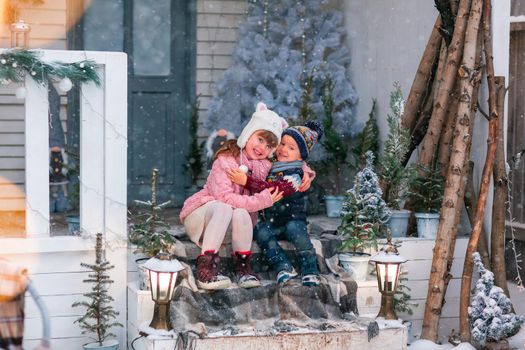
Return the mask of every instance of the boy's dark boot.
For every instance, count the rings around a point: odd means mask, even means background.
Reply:
[[[228,288],[231,284],[231,282],[229,278],[220,274],[219,269],[220,258],[218,252],[210,251],[206,251],[197,257],[197,286],[202,289],[209,290],[216,290]]]
[[[234,262],[234,270],[237,277],[237,282],[239,287],[244,288],[250,288],[259,287],[261,284],[259,280],[253,271],[252,266],[252,255],[250,251],[242,252],[236,251],[233,256]]]

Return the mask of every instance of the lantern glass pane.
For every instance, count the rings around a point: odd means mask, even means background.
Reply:
[[[169,299],[169,295],[171,288],[171,281],[172,273],[168,272],[160,272],[158,273],[159,277],[159,297],[158,301],[167,301],[171,299]]]
[[[150,279],[150,283],[152,298],[155,301],[159,300],[158,299],[158,283],[157,285],[158,277],[158,272],[149,270]]]
[[[170,282],[169,297],[168,301],[169,300],[172,300],[174,294],[175,286],[177,278],[177,272],[173,273],[173,276]]]
[[[383,263],[377,263],[377,265],[382,286],[381,290],[388,292],[393,292],[396,285],[396,281],[398,273],[399,264]]]

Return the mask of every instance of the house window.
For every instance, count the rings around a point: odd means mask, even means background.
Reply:
[[[511,16],[524,16],[525,14],[525,1],[521,0],[512,0],[511,3]]]
[[[134,0],[132,9],[133,31],[132,39],[133,51],[133,69],[135,75],[146,76],[164,76],[170,74],[170,69],[171,35],[165,35],[171,32],[171,12],[169,0]]]
[[[83,33],[84,49],[96,51],[124,51],[124,5],[123,0],[115,0],[111,1],[103,0],[93,0],[85,2],[83,21]]]

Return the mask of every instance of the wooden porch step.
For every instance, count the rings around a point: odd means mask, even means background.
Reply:
[[[199,350],[266,350],[270,349],[279,350],[295,350],[299,349],[318,350],[339,350],[344,349],[355,350],[407,350],[407,329],[401,322],[378,320],[379,334],[369,340],[367,327],[363,325],[369,320],[365,320],[361,322],[342,322],[333,328],[322,331],[314,331],[307,329],[299,329],[288,332],[281,332],[273,334],[245,333],[233,335],[210,334],[202,338],[189,338],[190,349]],[[171,336],[165,337],[154,335],[147,337],[140,337],[138,328],[128,322],[128,349],[133,349],[130,345],[134,339],[133,350],[171,350],[176,348],[176,344],[182,342],[174,332]]]

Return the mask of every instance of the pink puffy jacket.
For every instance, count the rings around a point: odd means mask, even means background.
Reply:
[[[269,190],[268,189],[250,196],[250,192],[242,187],[231,182],[226,172],[227,169],[237,169],[240,165],[238,160],[232,156],[220,155],[214,162],[206,183],[203,189],[191,196],[186,200],[180,213],[180,218],[181,222],[196,209],[210,201],[217,200],[230,205],[236,208],[244,208],[250,213],[254,226],[257,221],[257,211],[273,206],[273,201]],[[261,180],[265,179],[271,167],[271,162],[267,160],[243,160],[243,164],[252,172],[252,176]]]

